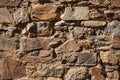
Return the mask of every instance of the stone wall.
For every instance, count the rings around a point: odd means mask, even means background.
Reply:
[[[120,80],[120,0],[0,0],[0,80]]]

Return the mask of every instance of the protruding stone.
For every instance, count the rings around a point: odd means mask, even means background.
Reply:
[[[0,8],[0,23],[13,23],[13,19],[11,14],[10,13],[7,8]]]
[[[45,4],[41,5],[43,4],[32,4],[31,15],[32,20],[42,20],[43,21],[48,20],[52,20],[57,19],[57,15],[59,15],[55,12],[57,11],[57,7],[56,7],[52,4],[50,3]]]
[[[85,67],[72,67],[74,68],[70,68],[65,76],[65,80],[86,80],[86,75],[88,75],[87,70],[87,68]]]
[[[56,47],[55,51],[57,54],[62,53],[75,52],[80,50],[80,47],[74,39],[73,38],[68,40],[57,48]]]
[[[16,24],[23,23],[25,23],[29,21],[29,16],[27,12],[28,11],[26,11],[22,8],[19,9],[13,13],[13,17]]]
[[[89,18],[88,14],[89,12],[89,8],[87,7],[67,7],[66,6],[65,11],[61,16],[61,19],[64,20],[68,21],[69,20],[88,20]]]
[[[82,26],[91,27],[103,27],[107,24],[106,23],[105,21],[82,21],[81,24]]]

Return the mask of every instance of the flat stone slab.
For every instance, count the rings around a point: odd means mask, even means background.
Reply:
[[[87,7],[67,7],[66,6],[65,11],[61,16],[62,21],[63,20],[67,20],[65,21],[70,20],[88,20],[89,18],[88,14],[89,12],[89,8]]]

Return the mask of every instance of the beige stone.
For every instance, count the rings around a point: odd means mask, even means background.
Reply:
[[[48,76],[47,80],[63,80],[61,78],[49,77]]]

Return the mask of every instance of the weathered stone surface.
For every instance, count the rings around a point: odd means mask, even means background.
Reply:
[[[42,48],[38,38],[22,38],[21,41],[20,45],[21,49],[20,47],[21,51],[29,51],[38,50]]]
[[[107,72],[106,75],[108,76],[106,80],[119,80],[119,72],[116,70],[115,70],[111,72]]]
[[[53,31],[52,27],[54,27],[48,22],[39,22],[35,23],[37,24],[37,30],[38,36],[43,37],[52,35]]]
[[[0,8],[0,23],[12,23],[13,21],[12,16],[8,10],[7,8]]]
[[[60,78],[48,77],[47,80],[63,80]]]
[[[120,34],[114,34],[112,38],[112,48],[120,48]]]
[[[3,50],[14,50],[18,48],[19,46],[19,40],[16,38],[0,38],[0,49]]]
[[[55,51],[57,54],[62,53],[75,52],[80,50],[80,46],[78,45],[74,39],[70,39],[68,40],[64,43],[55,49]]]
[[[77,59],[76,65],[82,65],[89,66],[93,66],[97,64],[97,53],[91,52],[86,52],[82,53],[79,53],[78,56],[78,61]]]
[[[16,60],[10,57],[9,57],[5,59],[4,58],[4,62],[3,65],[0,66],[3,66],[3,72],[1,78],[3,80],[7,80],[19,78],[25,76],[26,76],[25,67],[26,64]]]
[[[17,7],[21,2],[21,0],[0,0],[0,6],[9,7]]]
[[[57,64],[52,65],[54,64],[43,64],[45,65],[40,64],[37,69],[37,73],[39,76],[48,77],[62,77],[62,76],[64,72],[64,66]]]
[[[73,31],[73,35],[74,37],[79,39],[83,37],[83,32],[84,28],[78,27],[74,27]]]
[[[105,65],[105,71],[107,72],[111,72],[115,70],[118,70],[119,68],[119,66],[117,65]]]
[[[92,80],[105,80],[105,79],[102,73],[103,73],[101,66],[96,66],[98,67],[94,67],[90,69],[91,79]]]
[[[100,53],[100,57],[103,63],[108,64],[114,65],[118,64],[118,59],[119,59],[117,55],[113,54],[111,51],[107,51],[109,52]]]
[[[89,8],[87,7],[67,7],[66,6],[65,11],[61,16],[62,21],[63,20],[67,20],[65,21],[70,20],[88,20],[89,18],[88,14],[89,12]]]
[[[52,20],[57,18],[57,12],[56,14],[57,7],[56,7],[52,4],[49,3],[45,4],[41,5],[43,4],[32,4],[31,15],[32,20],[44,20],[42,21],[47,20]]]
[[[70,68],[65,76],[65,80],[85,80],[86,78],[87,72],[87,68],[85,67],[72,67],[74,68]]]
[[[25,23],[29,21],[29,16],[27,12],[28,11],[26,11],[22,8],[19,9],[13,13],[13,17],[16,24],[23,23]]]
[[[105,21],[82,21],[81,24],[82,26],[91,27],[103,27],[107,24],[106,23]]]
[[[105,34],[114,34],[112,33],[116,34],[120,34],[120,22],[116,20],[113,21],[109,23],[108,24],[106,28],[105,29]]]

